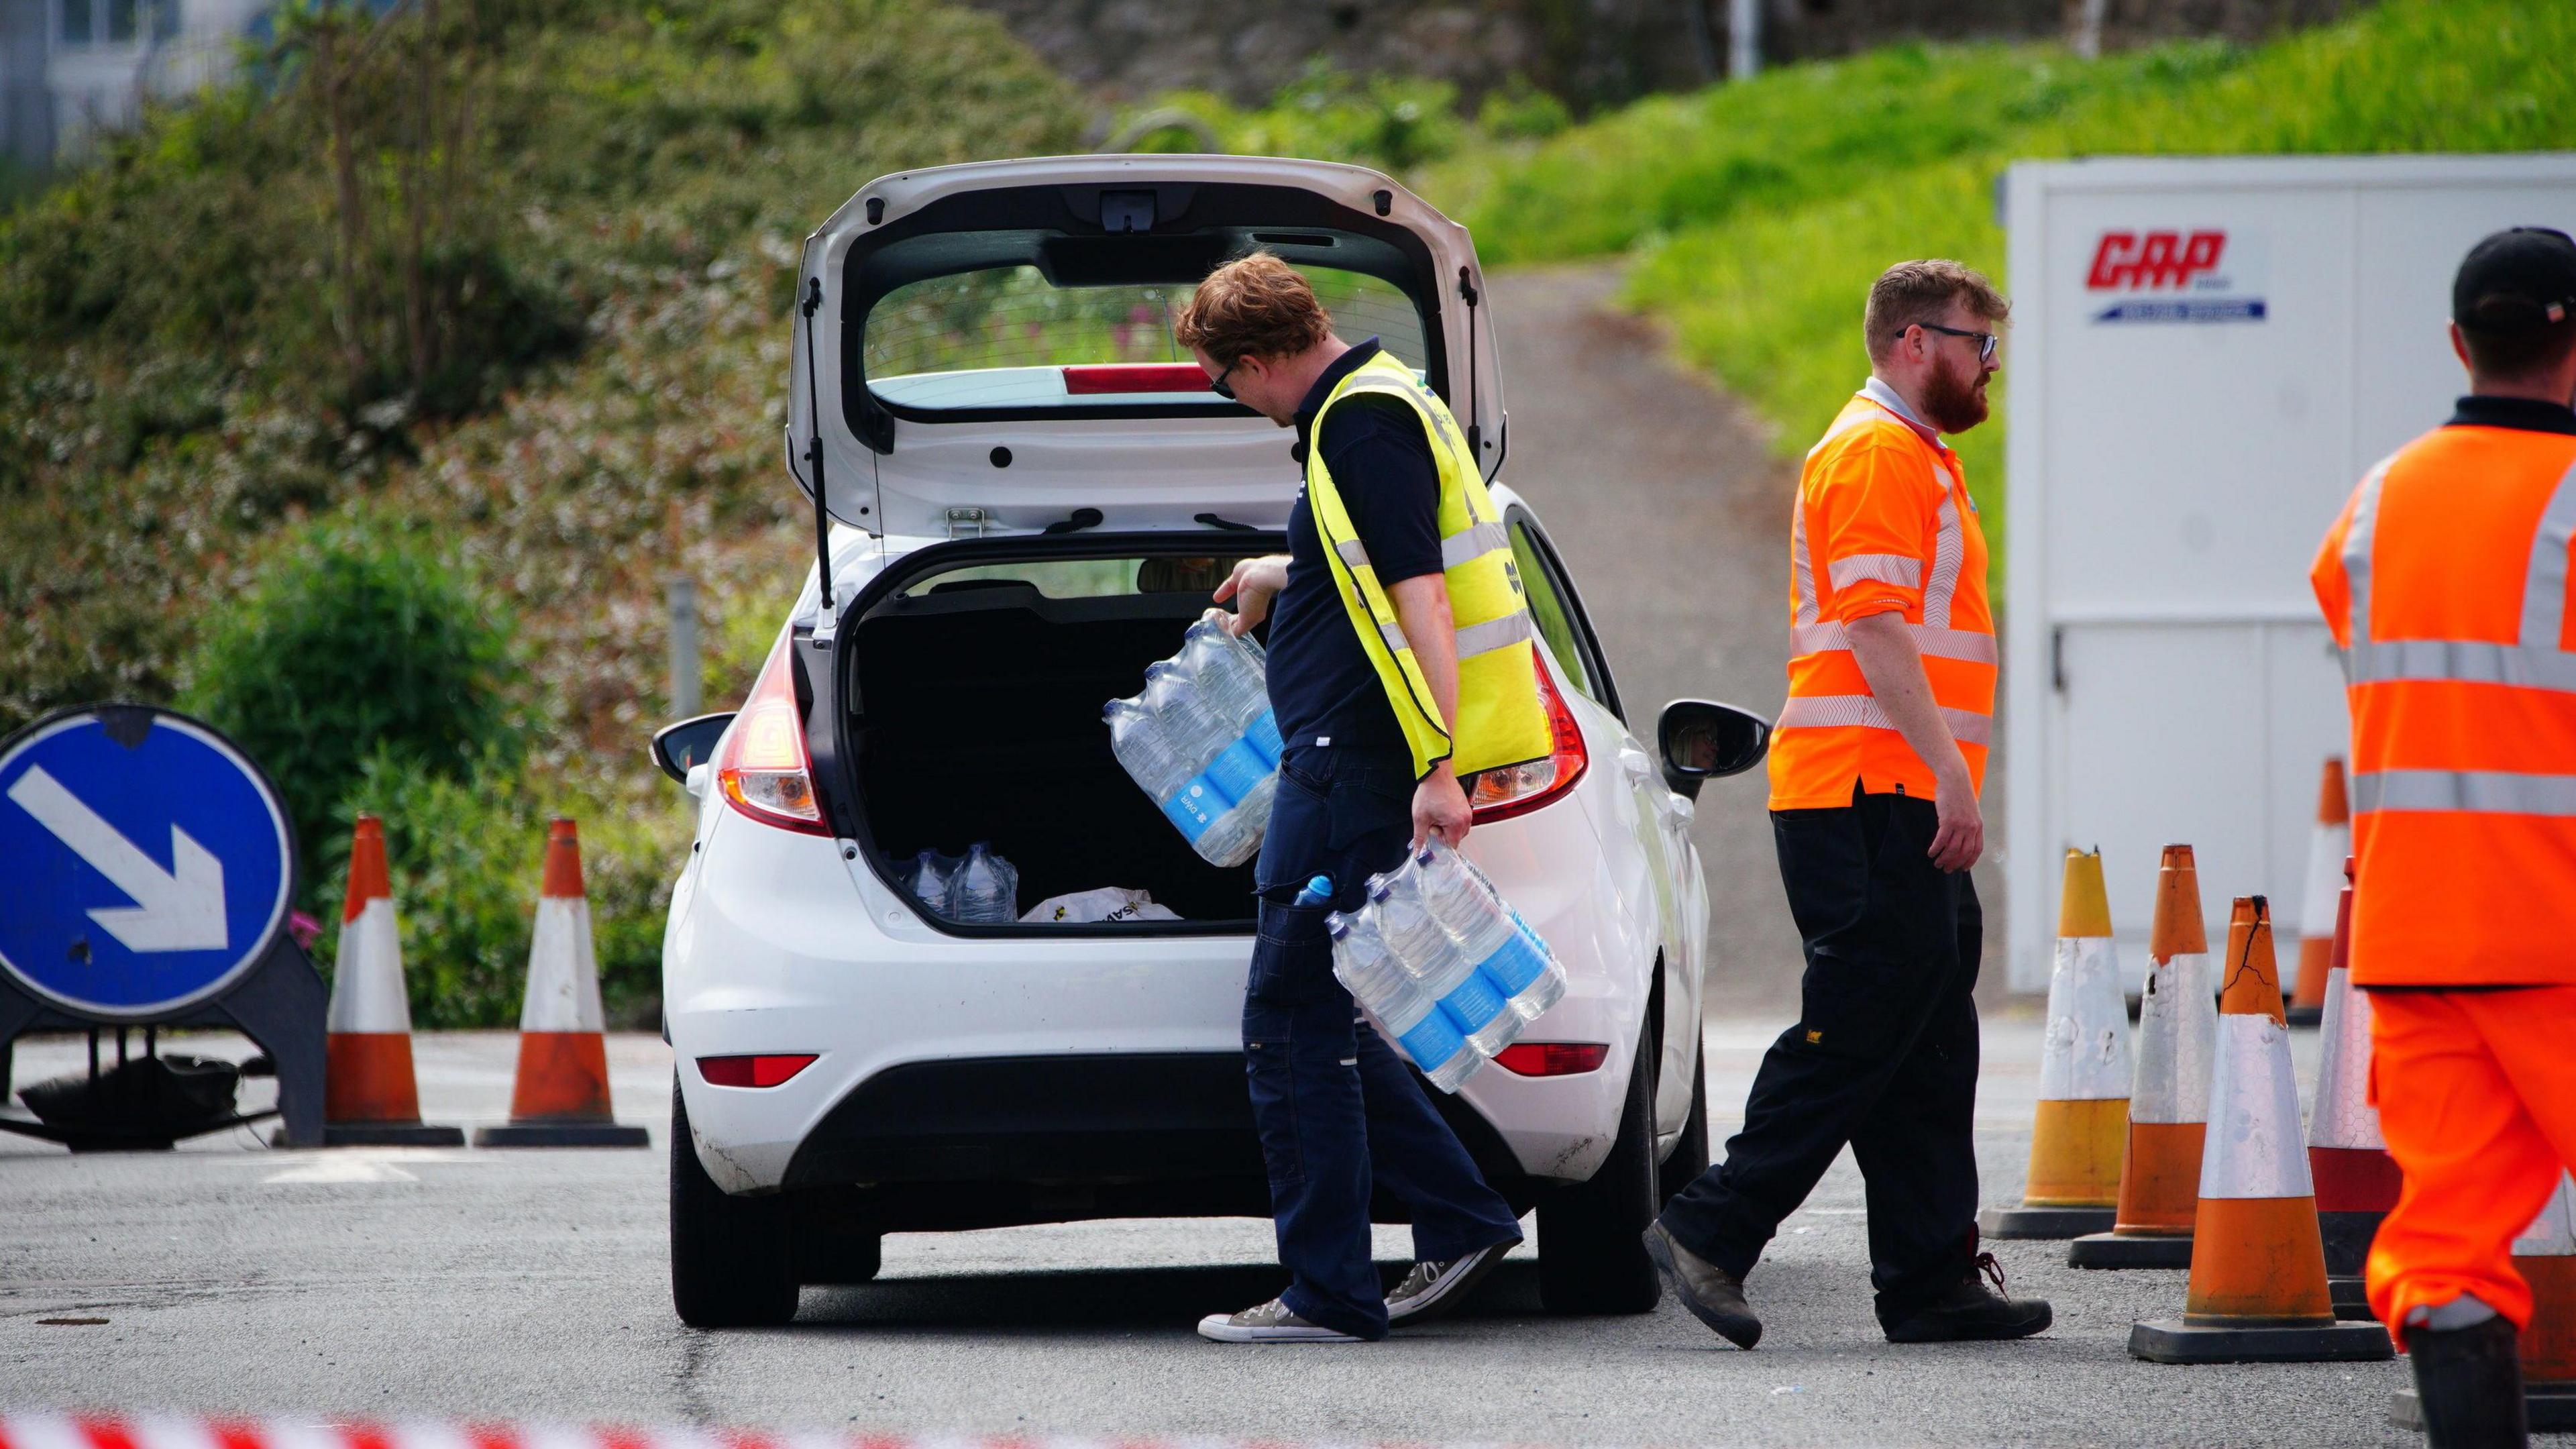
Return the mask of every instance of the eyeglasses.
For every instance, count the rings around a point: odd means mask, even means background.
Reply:
[[[1228,364],[1209,384],[1209,389],[1218,396],[1229,401],[1236,401],[1236,395],[1227,382],[1228,377],[1239,366],[1242,359],[1238,358],[1233,362]]]
[[[1974,339],[1978,343],[1980,363],[1992,362],[1998,352],[2000,339],[1997,333],[1962,330],[1937,324],[1923,323],[1925,330],[1951,336]]]

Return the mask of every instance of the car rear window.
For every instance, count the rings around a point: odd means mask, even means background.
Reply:
[[[1056,286],[1037,267],[1021,265],[964,272],[905,284],[890,291],[869,310],[862,336],[862,359],[869,387],[882,402],[916,410],[1100,406],[1203,406],[1216,413],[1235,407],[1210,393],[1190,354],[1172,336],[1171,321],[1195,289],[1188,285]],[[1419,368],[1424,358],[1424,324],[1410,297],[1388,282],[1360,273],[1304,266],[1339,335],[1352,342],[1376,335],[1393,355]]]
[[[926,575],[905,585],[900,592],[908,597],[983,589],[1027,587],[1048,598],[1063,599],[1189,593],[1205,598],[1231,573],[1240,558],[1234,554],[1211,556],[1017,561],[957,568]]]

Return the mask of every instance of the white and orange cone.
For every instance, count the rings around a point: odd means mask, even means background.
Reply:
[[[2324,761],[2300,907],[2299,961],[2294,988],[2284,994],[2285,1020],[2291,1026],[2308,1026],[2320,1023],[2334,947],[2338,904],[2346,878],[2345,866],[2352,849],[2344,760],[2332,757]]]
[[[647,1128],[614,1122],[604,1040],[604,1020],[575,822],[559,818],[550,824],[542,885],[535,920],[510,1122],[476,1129],[477,1146],[643,1146],[649,1143]]]
[[[2338,1322],[2331,1307],[2307,1156],[2300,1140],[2297,1084],[2280,999],[2267,902],[2260,896],[2238,898],[2232,913],[2198,1204],[2186,1310],[2183,1316],[2135,1323],[2128,1349],[2136,1357],[2164,1363],[2261,1362],[2387,1359],[2394,1346],[2379,1324]]]
[[[2353,894],[2347,858],[2322,1009],[2321,1055],[2307,1138],[2332,1302],[2340,1318],[2372,1319],[2361,1276],[2369,1248],[2383,1218],[2394,1207],[2403,1183],[2402,1173],[2387,1150],[2375,1107],[2369,1101],[2372,1014],[2368,994],[2352,987],[2347,966]]]
[[[2576,1179],[2563,1173],[2557,1190],[2535,1220],[2512,1244],[2513,1265],[2532,1288],[2532,1316],[2517,1338],[2524,1385],[2527,1427],[2532,1432],[2576,1431]],[[2395,1394],[2390,1419],[2396,1427],[2420,1430],[2424,1427],[2416,1391],[2407,1388]]]
[[[381,821],[374,815],[360,815],[353,836],[347,889],[327,1018],[324,1145],[464,1145],[459,1128],[421,1121],[399,935]]]
[[[2129,1107],[2126,1149],[2120,1170],[2118,1214],[2111,1232],[2080,1237],[2070,1245],[2069,1264],[2086,1268],[2189,1267],[2216,1031],[2214,991],[2193,850],[2186,844],[2164,847],[2150,939],[2150,964],[2141,999],[2137,1070]]]
[[[1994,1238],[2062,1239],[2109,1231],[2115,1226],[2133,1066],[2128,1026],[2099,852],[2068,851],[2065,859],[2059,936],[2049,994],[2037,1108],[2024,1201],[2016,1208],[1988,1209],[1980,1215],[1980,1232]]]

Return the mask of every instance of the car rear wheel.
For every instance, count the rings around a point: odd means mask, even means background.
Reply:
[[[1704,1173],[1710,1164],[1707,1091],[1704,1059],[1693,1062],[1693,1088],[1690,1108],[1678,1140],[1658,1170],[1658,1204],[1665,1203]]]
[[[683,1098],[675,1080],[672,1115],[669,1202],[672,1287],[675,1310],[685,1323],[700,1328],[779,1325],[794,1318],[799,1291],[787,1200],[780,1196],[736,1197],[715,1184],[698,1158]]]
[[[1631,1314],[1652,1311],[1660,1298],[1660,1285],[1640,1238],[1659,1208],[1653,1127],[1653,1057],[1641,1041],[1632,1072],[1618,1135],[1606,1159],[1590,1181],[1558,1189],[1538,1205],[1541,1301],[1549,1312],[1568,1315]]]

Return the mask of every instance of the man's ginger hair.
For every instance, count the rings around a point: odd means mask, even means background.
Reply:
[[[1183,346],[1202,350],[1221,365],[1228,366],[1247,356],[1276,360],[1302,353],[1329,337],[1332,320],[1304,276],[1273,254],[1256,251],[1216,268],[1199,286],[1175,319],[1174,335]]]
[[[1864,339],[1870,358],[1883,359],[1911,325],[1942,325],[1954,303],[1961,302],[1993,328],[2009,320],[2010,304],[1982,273],[1947,258],[1903,261],[1884,271],[1869,291],[1864,318]]]

